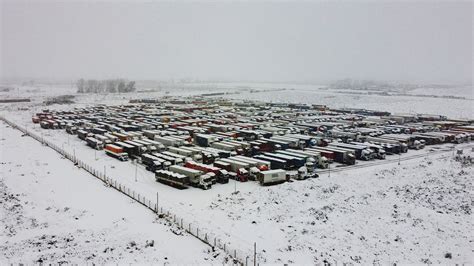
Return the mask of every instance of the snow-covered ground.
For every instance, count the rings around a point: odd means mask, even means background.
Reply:
[[[224,256],[212,251],[210,247],[184,232],[170,225],[139,204],[103,184],[83,170],[78,168],[51,149],[28,137],[22,137],[20,131],[7,127],[5,123],[0,122],[0,221],[2,228],[0,235],[0,264],[41,262],[50,263],[72,262],[82,264],[86,263],[148,263],[194,264],[211,263],[223,263]]]
[[[429,262],[438,264],[467,263],[472,262],[472,206],[472,178],[474,171],[472,166],[462,166],[459,162],[453,161],[451,153],[402,162],[400,166],[394,164],[361,169],[355,169],[300,182],[294,182],[233,195],[222,195],[217,197],[202,211],[217,220],[227,219],[233,225],[245,232],[250,231],[257,236],[260,247],[265,250],[264,262],[279,263],[358,262],[365,264],[378,263],[408,263],[412,264]]]
[[[128,162],[120,162],[88,147],[76,137],[68,135],[62,130],[43,130],[31,123],[31,115],[45,108],[63,109],[97,103],[118,104],[128,102],[128,95],[81,95],[77,97],[78,105],[41,107],[41,97],[35,98],[34,102],[1,106],[3,115],[19,124],[27,127],[67,150],[98,170],[106,169],[107,175],[152,199],[159,193],[160,205],[170,209],[185,220],[215,234],[228,243],[228,247],[241,253],[250,255],[256,241],[260,263],[295,263],[336,262],[386,263],[390,262],[421,263],[425,262],[442,263],[469,263],[472,257],[471,211],[473,206],[472,191],[473,166],[463,166],[451,160],[452,152],[402,162],[401,167],[395,163],[331,173],[330,178],[325,172],[320,178],[268,187],[262,187],[253,182],[241,183],[218,184],[208,191],[193,188],[181,191],[156,182],[152,173],[148,172],[141,166],[137,167],[138,177],[135,181],[135,166]],[[163,96],[161,92],[140,94],[140,97]],[[206,93],[210,90],[197,87],[192,93]],[[136,204],[130,204],[143,212],[148,211]],[[410,151],[407,155],[428,151]],[[94,207],[87,211],[95,214]],[[253,96],[265,93],[248,93]],[[90,178],[95,185],[103,186]],[[357,107],[349,104],[345,107]],[[235,189],[240,192],[233,195]]]

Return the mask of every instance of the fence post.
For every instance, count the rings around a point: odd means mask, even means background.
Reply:
[[[256,264],[256,242],[254,242],[254,266],[256,266],[257,262]]]

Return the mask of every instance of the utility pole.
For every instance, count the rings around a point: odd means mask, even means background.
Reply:
[[[401,163],[401,153],[400,151],[399,156],[398,165],[402,164]]]
[[[159,205],[159,194],[158,190],[156,196],[157,198],[156,211],[158,215]]]
[[[104,178],[106,178],[106,166],[104,164]]]
[[[137,182],[137,166],[138,164],[136,159],[135,162],[135,167],[136,165],[135,170],[135,182]]]
[[[331,167],[329,166],[331,166],[329,162],[328,164],[328,177],[330,177],[331,171]]]

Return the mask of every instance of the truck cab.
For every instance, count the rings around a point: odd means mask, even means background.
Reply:
[[[199,183],[196,185],[200,188],[206,190],[211,188],[212,186],[214,177],[208,173],[200,176],[199,177]]]

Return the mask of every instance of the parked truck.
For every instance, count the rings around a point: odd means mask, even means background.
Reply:
[[[269,165],[271,164],[267,161],[266,163],[265,161],[256,159],[243,156],[233,156],[235,157],[230,157],[229,159],[244,163],[249,165],[249,170],[248,168],[249,174],[249,178],[252,180],[256,180],[257,175],[260,171],[264,171],[269,170]]]
[[[139,156],[138,148],[129,144],[128,144],[124,142],[118,141],[114,143],[114,145],[122,148],[125,153],[127,153],[130,158]]]
[[[173,165],[169,167],[170,171],[184,175],[188,177],[191,186],[198,187],[206,190],[211,188],[212,186],[212,177],[209,175],[204,174],[204,172],[189,168],[183,166]]]
[[[158,170],[166,170],[171,166],[170,162],[152,155],[150,154],[142,154],[141,159],[142,163],[145,165],[147,170],[152,172],[156,172]]]
[[[197,162],[201,162],[202,163],[203,158],[200,151],[198,150],[194,150],[186,148],[188,147],[182,146],[180,147],[170,147],[169,146],[168,151],[187,157],[188,157]]]
[[[93,149],[100,150],[104,148],[104,143],[101,141],[93,137],[87,137],[86,139],[87,145],[93,148]]]
[[[281,160],[285,160],[287,161],[290,168],[291,169],[296,169],[305,165],[306,164],[306,160],[299,157],[291,156],[276,152],[274,153],[264,153],[262,154],[268,157],[273,157]]]
[[[222,159],[217,160],[219,161],[214,162],[214,166],[219,167],[228,171],[236,174],[235,176],[236,180],[243,182],[244,182],[248,181],[249,177],[249,173],[250,167],[248,164],[234,160],[228,158],[224,158]]]
[[[82,130],[77,130],[77,134],[78,138],[82,140],[86,140],[87,137],[92,136],[92,134],[85,130],[80,129]]]
[[[278,159],[277,158],[263,155],[258,155],[253,157],[261,160],[268,161],[271,163],[271,169],[283,169],[288,170],[290,169],[290,165],[286,160]]]
[[[314,147],[312,148],[308,148],[304,150],[307,151],[305,150],[320,152],[329,151],[333,153],[334,155],[334,162],[338,162],[343,164],[354,165],[356,161],[356,158],[354,154],[354,151],[341,148],[333,147]]]
[[[375,156],[372,151],[365,146],[364,145],[360,145],[345,143],[337,142],[333,142],[329,144],[329,147],[334,147],[348,149],[353,150],[356,157],[356,159],[363,160],[367,161],[373,159]]]
[[[105,150],[106,154],[121,161],[127,161],[128,159],[128,154],[120,147],[116,145],[112,144],[108,144],[105,146]]]
[[[219,183],[223,184],[229,182],[229,174],[227,170],[223,169],[210,165],[200,163],[193,161],[189,161],[185,163],[185,167],[186,167],[197,170],[202,171],[205,173],[211,173],[213,174],[215,178],[213,181],[215,184],[214,180]]]
[[[185,175],[170,171],[166,170],[157,170],[155,173],[155,178],[157,182],[163,183],[174,187],[180,189],[186,189],[188,188],[190,183],[189,179],[190,178]]]
[[[162,159],[168,161],[173,165],[183,165],[184,161],[180,158],[175,157],[166,155],[162,153],[152,153],[152,155]]]
[[[368,143],[354,142],[349,143],[351,144],[363,146],[373,151],[372,156],[373,154],[373,158],[381,159],[385,159],[386,157],[386,152],[384,148],[382,146],[374,144]]]
[[[294,154],[300,154],[306,156],[312,157],[314,159],[315,163],[315,165],[317,168],[326,169],[329,167],[329,161],[327,157],[323,156],[322,155],[320,152],[315,152],[299,150],[289,149],[285,151]]]

